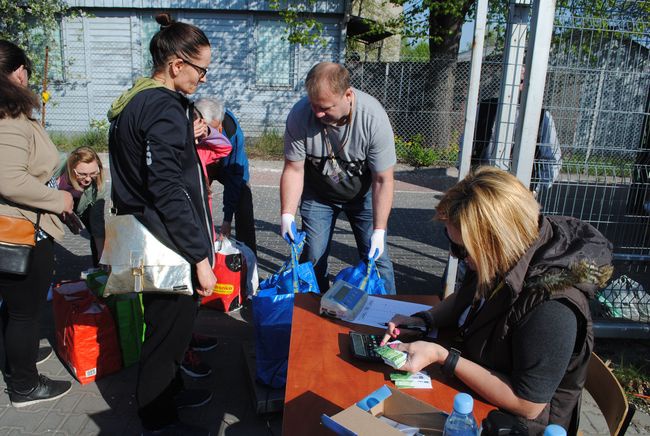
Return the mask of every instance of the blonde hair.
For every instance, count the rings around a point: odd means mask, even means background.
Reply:
[[[452,225],[460,231],[463,243],[469,255],[476,265],[478,280],[477,296],[483,295],[495,285],[495,278],[504,276],[516,263],[539,236],[538,224],[540,208],[532,193],[514,176],[507,172],[493,167],[483,166],[472,172],[446,192],[436,209],[437,219]]]
[[[104,178],[104,172],[102,163],[97,153],[92,148],[85,146],[81,146],[71,152],[67,159],[66,166],[66,171],[71,184],[76,190],[82,191],[84,190],[78,183],[74,170],[79,163],[91,163],[96,160],[100,174],[98,176],[94,181],[94,182],[100,192],[103,188]]]

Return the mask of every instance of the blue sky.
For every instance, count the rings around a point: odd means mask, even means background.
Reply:
[[[473,20],[465,22],[462,28],[462,32],[459,47],[459,52],[463,52],[471,49],[471,43],[473,36],[474,26],[474,22]]]

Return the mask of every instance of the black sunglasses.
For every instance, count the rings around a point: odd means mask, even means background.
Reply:
[[[199,80],[207,75],[208,69],[206,68],[201,67],[183,58],[178,57],[183,61],[183,62],[193,67],[199,74]]]
[[[466,259],[469,255],[465,247],[452,241],[450,237],[445,226],[444,233],[449,242],[450,246],[450,254],[460,260]]]

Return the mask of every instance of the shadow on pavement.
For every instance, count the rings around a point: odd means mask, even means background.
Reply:
[[[80,272],[92,267],[92,257],[90,254],[89,249],[86,250],[89,254],[80,255],[73,253],[58,242],[54,244],[55,264],[54,272],[52,282],[57,283],[66,280],[78,280],[80,276]],[[83,241],[88,245],[90,241]]]
[[[394,175],[395,180],[426,188],[444,192],[457,182],[457,177],[448,174],[449,168],[415,168],[417,169],[396,171]]]
[[[447,242],[442,231],[442,224],[432,219],[433,213],[431,209],[394,208],[389,223],[388,240],[387,244],[394,266],[396,285],[399,294],[435,294],[441,290],[440,275],[447,261]],[[255,224],[259,234],[276,239],[269,243],[258,243],[258,265],[261,280],[278,270],[289,257],[289,246],[279,238],[279,225],[258,219]],[[339,216],[331,243],[329,259],[329,274],[331,281],[342,268],[357,264],[360,260],[354,237],[344,213]]]

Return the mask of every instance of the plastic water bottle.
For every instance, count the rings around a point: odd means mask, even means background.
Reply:
[[[551,424],[546,427],[543,435],[546,436],[566,436],[567,434],[566,430],[561,426],[556,424]]]
[[[447,419],[444,426],[443,436],[473,436],[478,435],[478,426],[473,414],[473,398],[468,394],[464,393],[460,393],[455,396],[454,401],[453,410],[451,414]]]

